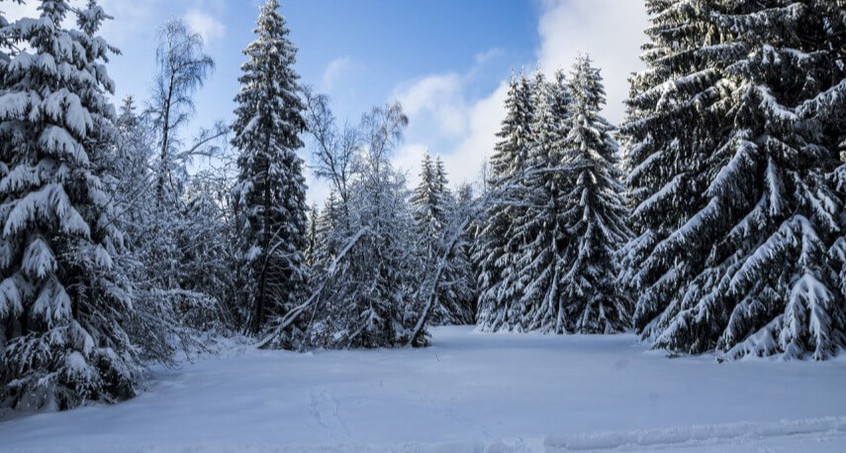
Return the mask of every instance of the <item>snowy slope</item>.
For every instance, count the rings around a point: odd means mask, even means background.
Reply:
[[[437,328],[433,347],[427,349],[338,352],[294,353],[240,349],[174,370],[159,371],[148,392],[131,401],[112,407],[90,407],[63,413],[43,414],[0,423],[0,452],[379,452],[540,452],[597,451],[772,452],[846,452],[846,361],[842,358],[822,363],[759,360],[717,364],[712,357],[667,359],[660,353],[648,351],[630,335],[606,337],[555,337],[473,334],[470,328]]]

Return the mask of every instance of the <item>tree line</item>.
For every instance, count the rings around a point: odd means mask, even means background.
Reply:
[[[204,51],[202,38],[177,19],[160,28],[156,78],[146,102],[127,97],[116,112],[108,99],[116,85],[107,75],[107,61],[117,50],[97,34],[107,15],[95,0],[77,8],[65,0],[40,0],[39,17],[8,22],[0,12],[0,228],[0,406],[5,410],[66,409],[91,401],[115,402],[137,394],[149,362],[172,363],[176,354],[197,350],[210,335],[248,334],[262,347],[292,349],[427,346],[429,325],[476,324],[479,331],[609,334],[633,329],[653,347],[687,355],[717,350],[720,358],[766,356],[830,358],[846,345],[846,20],[844,0],[689,1],[645,0],[652,20],[642,58],[647,69],[632,76],[625,122],[617,127],[601,116],[605,95],[600,71],[587,56],[579,56],[569,72],[512,76],[505,106],[506,114],[480,189],[467,184],[452,188],[440,157],[423,156],[419,185],[409,190],[405,174],[391,163],[409,120],[398,103],[374,107],[355,125],[337,119],[327,97],[302,84],[295,70],[296,50],[277,0],[267,0],[258,17],[254,41],[246,47],[233,124],[214,124],[188,140],[184,132],[195,111],[194,97],[216,64]],[[308,143],[312,171],[332,189],[322,207],[307,207],[302,150]]]

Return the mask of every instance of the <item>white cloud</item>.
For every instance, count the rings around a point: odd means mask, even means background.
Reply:
[[[578,53],[588,52],[597,66],[601,68],[605,81],[608,103],[604,113],[614,123],[620,122],[624,116],[623,102],[628,94],[628,78],[631,73],[641,69],[640,47],[646,40],[643,30],[648,26],[647,15],[643,2],[627,0],[546,0],[539,24],[541,46],[538,52],[539,65],[544,72],[549,74],[558,69],[568,70]]]
[[[413,120],[428,115],[430,119],[433,119],[439,134],[445,135],[449,137],[459,137],[467,130],[467,108],[463,96],[465,82],[462,77],[456,74],[446,74],[429,76],[409,84],[402,85],[394,91],[393,98],[402,104],[405,112]]]
[[[466,135],[458,144],[453,152],[446,154],[442,157],[452,182],[456,184],[475,181],[478,177],[484,163],[490,156],[497,141],[496,134],[499,130],[505,115],[503,106],[505,101],[508,88],[507,82],[503,81],[491,95],[477,102],[468,112],[468,119],[469,127]]]
[[[411,128],[415,127],[415,116],[424,125],[415,132],[418,140],[407,144],[400,149],[394,159],[395,166],[408,172],[410,185],[414,186],[419,180],[419,166],[423,153],[427,151],[434,155],[439,155],[444,162],[450,181],[454,185],[477,180],[484,162],[490,155],[496,142],[496,133],[499,129],[504,116],[504,105],[508,85],[504,80],[491,95],[475,102],[466,102],[463,97],[463,91],[467,82],[459,76],[452,74],[441,76],[432,76],[421,80],[398,95],[411,121]],[[424,135],[431,139],[430,143],[444,138],[453,144],[446,150],[431,149],[418,138]],[[425,120],[427,115],[438,120],[427,124]]]
[[[353,64],[351,58],[344,56],[332,60],[328,65],[322,76],[322,85],[323,90],[330,92],[347,72],[352,68]]]
[[[474,56],[475,63],[477,67],[483,65],[492,59],[499,56],[503,54],[503,50],[499,48],[493,48],[486,51],[478,53]]]
[[[184,18],[189,27],[195,32],[201,35],[207,45],[214,40],[224,36],[226,29],[224,25],[214,17],[208,13],[198,9],[192,9],[185,14]]]
[[[424,131],[416,130],[417,140],[402,148],[395,160],[401,168],[409,169],[411,184],[416,182],[421,155],[428,148],[422,142],[432,143],[446,141],[452,144],[441,155],[453,183],[471,182],[477,179],[484,161],[492,154],[504,114],[504,104],[508,87],[507,80],[503,80],[491,94],[481,99],[468,101],[466,91],[474,76],[490,58],[499,55],[501,51],[493,49],[476,55],[474,69],[463,75],[452,73],[431,75],[409,84],[402,84],[394,93],[394,97],[402,102],[411,120],[411,129],[421,122]],[[536,53],[538,61],[526,67],[537,66],[548,75],[558,69],[568,70],[577,55],[584,52],[589,53],[605,78],[608,103],[604,113],[610,121],[617,123],[624,118],[623,102],[628,93],[628,76],[642,67],[639,57],[641,44],[646,41],[643,31],[648,25],[646,12],[642,2],[627,0],[544,0],[538,27],[540,46]],[[427,123],[427,117],[436,119]]]
[[[420,182],[420,163],[425,152],[430,151],[427,145],[422,143],[409,143],[400,147],[393,157],[392,162],[396,169],[406,174],[409,187],[413,188]]]
[[[106,21],[102,33],[110,39],[125,40],[137,35],[138,31],[148,29],[151,23],[155,22],[154,12],[162,6],[157,4],[159,0],[150,0],[143,2],[120,0],[102,0],[101,5],[107,13],[114,18],[114,20]]]

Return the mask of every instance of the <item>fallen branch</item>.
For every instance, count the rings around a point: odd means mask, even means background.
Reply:
[[[256,344],[256,348],[261,349],[266,347],[295,321],[299,318],[299,316],[317,300],[325,288],[327,283],[334,275],[337,269],[339,263],[349,252],[352,248],[364,235],[369,230],[363,227],[348,243],[344,249],[337,255],[328,269],[327,274],[320,285],[305,302],[288,312],[282,319],[277,327],[268,335]]]

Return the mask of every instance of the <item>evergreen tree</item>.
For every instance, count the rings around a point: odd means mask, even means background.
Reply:
[[[561,274],[561,287],[576,333],[609,333],[621,331],[628,327],[630,312],[626,298],[617,288],[616,252],[629,238],[630,234],[626,224],[627,212],[622,194],[624,189],[620,181],[621,173],[619,168],[618,145],[612,135],[615,128],[599,114],[605,102],[605,94],[599,70],[593,67],[589,57],[581,56],[576,61],[569,83],[570,103],[569,116],[565,121],[564,129],[568,131],[563,145],[568,154],[565,173],[567,184],[563,216],[569,237],[568,252],[560,262],[566,263]]]
[[[102,155],[115,138],[115,114],[105,95],[115,90],[104,66],[112,49],[102,38],[95,36],[105,15],[93,0],[79,14],[80,31],[61,28],[71,8],[64,0],[41,0],[39,19],[23,19],[7,27],[29,47],[13,57],[5,70],[0,98],[0,221],[3,229],[0,238],[0,331],[0,404],[22,409],[42,407],[65,409],[90,401],[113,401],[133,396],[139,370],[138,351],[123,327],[133,320],[132,285],[117,259],[123,246],[123,234],[112,220],[116,214],[101,165]]]
[[[491,191],[497,193],[487,205],[482,226],[473,254],[473,259],[476,264],[479,294],[477,328],[481,331],[522,330],[525,313],[516,302],[518,288],[515,274],[517,250],[514,243],[508,241],[514,218],[519,215],[519,207],[512,200],[519,199],[518,182],[527,165],[528,151],[532,145],[531,125],[533,121],[532,88],[528,79],[523,75],[512,79],[506,101],[506,114],[492,160]]]
[[[573,325],[568,308],[569,301],[564,297],[566,287],[562,285],[566,270],[565,254],[567,249],[568,234],[565,213],[568,207],[566,197],[568,189],[562,168],[567,162],[568,155],[565,149],[568,112],[570,97],[563,73],[557,72],[555,82],[547,82],[539,71],[535,78],[531,100],[534,111],[530,132],[533,139],[528,156],[528,171],[513,183],[518,187],[512,191],[519,195],[518,202],[525,206],[514,220],[512,228],[507,234],[512,249],[516,250],[513,273],[518,276],[519,287],[515,292],[518,303],[526,313],[521,324],[521,330],[563,333],[572,331]]]
[[[462,281],[467,285],[464,290],[467,294],[466,307],[470,324],[475,324],[478,313],[478,290],[476,277],[477,271],[472,258],[473,245],[476,241],[480,214],[479,206],[481,198],[475,196],[474,187],[471,183],[464,183],[458,186],[455,206],[452,212],[450,225],[456,225],[460,226],[466,223],[466,227],[460,231],[461,236],[460,243],[455,246],[455,260],[465,276]]]
[[[235,134],[232,145],[241,151],[238,161],[240,172],[236,194],[239,212],[245,220],[243,252],[251,272],[252,332],[257,333],[264,328],[268,316],[281,316],[297,305],[304,294],[307,273],[303,254],[306,247],[306,219],[305,186],[302,174],[302,162],[296,151],[304,145],[298,135],[306,128],[302,114],[304,107],[298,95],[298,76],[294,71],[296,49],[289,39],[284,18],[278,12],[278,0],[267,0],[261,11],[256,31],[258,38],[244,50],[249,59],[242,67],[243,74],[239,80],[243,88],[237,97],[236,119],[232,128]]]
[[[414,191],[411,200],[414,219],[423,244],[424,254],[428,257],[434,253],[434,246],[440,236],[445,220],[445,195],[441,189],[437,174],[429,153],[425,152],[421,165],[420,182]]]
[[[123,227],[127,234],[132,247],[140,246],[138,242],[143,235],[142,231],[154,216],[155,207],[148,195],[152,187],[149,165],[153,156],[153,138],[149,127],[137,112],[134,98],[127,95],[120,108],[116,124],[117,132],[114,158],[109,161],[111,171],[119,181],[117,188],[117,195],[123,208],[121,218],[125,219]]]
[[[318,242],[318,220],[321,214],[316,204],[313,204],[308,213],[307,247],[304,256],[307,267],[314,267],[315,259],[317,252]]]
[[[342,218],[345,212],[333,190],[324,202],[324,207],[317,218],[315,240],[315,249],[312,267],[316,269],[327,268],[338,254],[343,246],[340,238],[348,234],[341,231],[342,225],[346,223],[347,219]]]
[[[443,256],[449,239],[448,229],[452,224],[461,223],[458,217],[456,202],[447,187],[446,172],[439,157],[433,162],[427,152],[421,166],[421,181],[410,200],[420,245],[421,261],[425,271],[431,270]],[[471,271],[467,257],[459,251],[448,256],[436,288],[438,305],[430,315],[430,322],[435,325],[468,324],[474,321],[472,306]]]
[[[715,348],[730,357],[779,354],[798,358],[808,353],[823,360],[845,344],[846,315],[829,249],[842,234],[841,214],[844,199],[827,178],[838,164],[836,133],[824,125],[830,117],[843,116],[843,66],[837,63],[843,39],[843,15],[828,1],[787,2],[782,0],[705,2],[655,1],[648,2],[654,25],[648,32],[652,40],[643,58],[649,69],[633,79],[630,118],[624,130],[628,144],[629,186],[637,206],[632,217],[639,236],[628,245],[624,280],[639,292],[634,321],[638,330],[658,347],[686,353],[701,353]]]

